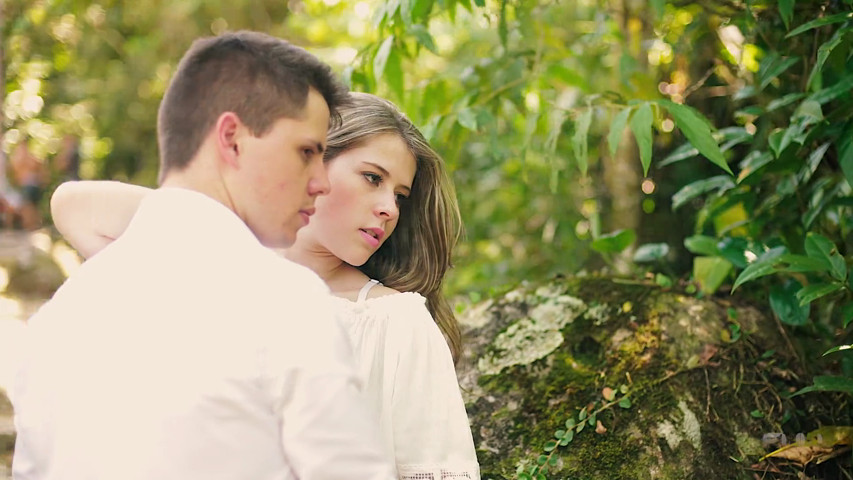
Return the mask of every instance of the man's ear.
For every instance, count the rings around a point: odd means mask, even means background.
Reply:
[[[236,113],[232,112],[224,112],[219,116],[215,125],[215,137],[217,150],[221,159],[228,165],[236,168],[240,168],[240,157],[241,151],[240,136],[245,129],[245,127]]]

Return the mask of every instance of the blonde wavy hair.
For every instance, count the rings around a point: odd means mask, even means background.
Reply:
[[[337,110],[342,121],[328,132],[325,161],[329,162],[345,151],[360,146],[376,135],[392,133],[400,137],[416,160],[416,171],[409,199],[401,204],[399,221],[395,231],[364,265],[356,266],[362,272],[389,287],[402,292],[417,292],[426,298],[427,307],[448,342],[453,358],[457,359],[461,349],[461,336],[456,318],[442,291],[443,280],[448,269],[452,267],[452,252],[462,232],[462,223],[453,185],[447,173],[444,160],[430,146],[419,130],[393,103],[371,94],[352,92],[348,103]]]

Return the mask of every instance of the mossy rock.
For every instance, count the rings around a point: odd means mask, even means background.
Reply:
[[[663,290],[652,284],[597,277],[561,278],[538,285],[524,285],[500,297],[468,308],[460,315],[467,347],[458,367],[484,479],[507,479],[544,474],[546,478],[627,480],[705,478],[745,479],[754,477],[746,468],[763,454],[762,433],[779,430],[778,418],[794,407],[775,393],[776,375],[785,377],[787,343],[774,322],[755,309]],[[567,429],[569,418],[576,426]]]

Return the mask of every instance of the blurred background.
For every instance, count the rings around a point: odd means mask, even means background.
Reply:
[[[607,147],[607,126],[629,99],[669,98],[679,103],[688,101],[708,113],[728,114],[726,95],[743,85],[743,77],[757,70],[756,49],[728,19],[727,2],[666,4],[662,1],[513,2],[508,0],[325,0],[137,1],[3,0],[0,21],[2,36],[2,129],[4,228],[34,230],[50,223],[48,201],[52,189],[64,179],[113,179],[154,186],[158,167],[155,130],[157,106],[177,61],[195,37],[236,29],[257,29],[292,40],[329,62],[355,89],[380,94],[399,104],[422,129],[450,165],[458,190],[467,232],[448,283],[451,293],[478,295],[517,281],[603,266],[600,256],[589,254],[592,238],[619,229],[634,229],[639,242],[671,242],[674,269],[689,269],[689,260],[678,238],[691,230],[689,213],[669,209],[675,186],[709,175],[716,167],[700,159],[643,174],[636,143],[628,130],[613,155]],[[683,141],[670,120],[657,113],[654,156],[662,156]]]

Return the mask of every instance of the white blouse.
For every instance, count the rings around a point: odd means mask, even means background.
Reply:
[[[337,297],[341,322],[350,335],[359,371],[369,402],[377,411],[383,443],[396,461],[399,479],[408,480],[479,480],[479,470],[469,422],[460,391],[449,347],[426,307],[425,298],[417,293],[409,292],[366,299],[367,291],[378,282],[372,280],[362,290],[356,302]]]

